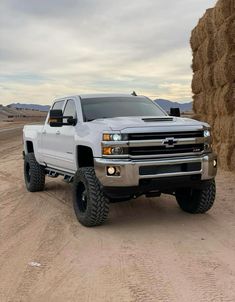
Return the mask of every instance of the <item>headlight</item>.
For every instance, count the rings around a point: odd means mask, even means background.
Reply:
[[[123,148],[121,147],[103,147],[103,155],[118,155],[123,154]]]
[[[110,134],[108,133],[104,133],[103,136],[103,141],[124,141],[128,139],[127,136],[128,135],[117,133]]]
[[[204,137],[210,137],[211,135],[209,130],[204,130]]]
[[[113,134],[112,137],[113,141],[121,141],[122,139],[122,138],[121,134]]]
[[[112,149],[112,154],[114,155],[118,155],[123,153],[123,148],[119,147],[110,148]]]

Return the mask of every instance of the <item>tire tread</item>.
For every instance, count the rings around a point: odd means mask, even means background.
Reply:
[[[109,210],[109,204],[108,200],[103,193],[99,182],[97,178],[93,167],[86,167],[84,168],[79,168],[74,177],[74,206],[75,212],[79,221],[84,225],[89,227],[101,225],[107,218]],[[76,186],[79,182],[83,182],[89,192],[89,201],[90,205],[89,207],[90,211],[84,215],[81,215],[77,206]]]
[[[25,155],[25,160],[24,169],[26,186],[28,190],[28,191],[32,192],[43,191],[45,186],[45,171],[44,167],[39,164],[36,160],[34,153],[29,153]],[[27,182],[26,175],[26,165],[27,161],[29,163],[31,172],[31,178],[29,183]]]
[[[186,212],[193,214],[201,214],[205,213],[211,209],[214,204],[216,193],[216,188],[215,179],[211,180],[207,187],[204,188],[199,190],[197,189],[191,189],[190,191],[186,190],[183,190],[176,192],[176,199],[181,209]]]

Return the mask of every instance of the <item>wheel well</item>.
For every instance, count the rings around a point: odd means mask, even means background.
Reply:
[[[77,155],[78,167],[93,167],[94,165],[93,153],[91,148],[86,146],[77,146]]]
[[[27,153],[34,153],[34,150],[32,141],[27,141],[26,143]]]

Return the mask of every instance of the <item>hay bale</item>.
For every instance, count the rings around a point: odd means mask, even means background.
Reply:
[[[213,64],[209,65],[207,64],[204,68],[202,73],[202,86],[204,91],[208,92],[208,95],[210,95],[210,91],[214,88],[214,66]]]
[[[193,100],[193,109],[197,119],[208,122],[212,127],[212,134],[214,150],[219,156],[219,162],[221,167],[227,169],[235,169],[235,0],[219,0],[215,8],[208,10],[203,17],[199,20],[198,24],[192,32],[190,43],[193,51],[193,60],[192,67],[194,74],[192,82]]]
[[[194,72],[203,69],[207,64],[211,64],[213,61],[215,56],[214,51],[214,41],[213,37],[211,38],[209,38],[204,41],[195,53],[194,55],[192,67]]]
[[[235,89],[234,85],[231,86],[231,85],[228,84],[221,88],[221,94],[220,96],[221,98],[219,107],[222,115],[234,115],[235,113],[235,92],[234,94]]]
[[[212,122],[208,123],[212,126],[213,126],[216,116],[217,118],[217,113],[215,109],[216,105],[216,104],[215,100],[216,101],[215,97],[216,93],[217,90],[213,88],[210,92],[206,92],[206,101],[208,105],[209,109],[208,110],[211,117]]]
[[[213,35],[216,29],[215,25],[213,11],[215,10],[212,8],[208,9],[207,10],[205,16],[205,20],[204,18],[205,24],[205,30],[207,34],[208,37],[212,35],[212,33]]]
[[[193,101],[193,109],[196,114],[200,116],[206,115],[205,114],[205,99],[206,97],[204,93],[200,93],[193,96],[194,103]]]
[[[214,32],[215,28],[215,26],[213,16],[213,9],[208,9],[204,15],[199,21],[197,27],[194,28],[191,34],[190,43],[193,51],[197,51],[200,45]]]
[[[221,116],[220,104],[221,102],[221,89],[216,89],[214,96],[214,102],[215,106],[213,107],[213,111],[215,111],[215,113],[217,116]]]
[[[228,84],[223,87],[217,89],[214,97],[215,99],[215,107],[212,109],[216,111],[216,115],[220,117],[225,115],[228,116],[234,115],[235,109],[235,100],[234,87],[230,85]]]
[[[198,49],[193,55],[192,66],[192,67],[193,72],[196,72],[200,70],[201,68],[199,53]]]
[[[235,51],[235,15],[233,15],[225,21],[221,27],[215,32],[214,39],[215,54],[217,59],[221,59],[225,54],[225,53],[229,53],[233,51]]]
[[[234,55],[229,55],[231,54],[226,53],[222,58],[215,63],[214,68],[214,80],[213,78],[214,86],[217,87],[222,87],[228,83],[233,83],[235,78],[235,52]]]
[[[229,168],[234,171],[235,169],[235,143],[232,148],[230,160],[229,164]]]
[[[235,117],[231,118],[228,116],[224,115],[223,117],[219,116],[215,119],[214,123],[213,130],[214,137],[216,142],[228,143],[231,144],[235,143]]]
[[[227,170],[231,170],[231,166],[232,156],[234,156],[234,145],[230,145],[229,143],[222,143],[219,152],[219,163],[222,168]]]
[[[225,20],[233,14],[235,13],[235,0],[219,0],[216,5],[213,11],[213,16],[215,24],[215,25],[217,28],[221,26]]]
[[[228,153],[229,145],[225,143],[221,143],[219,150],[217,150],[218,154],[219,164],[222,168],[227,170],[229,169],[228,164],[229,159],[228,157]]]
[[[193,51],[194,52],[196,52],[199,46],[200,46],[200,42],[199,37],[197,33],[198,32],[198,28],[196,26],[191,33],[190,44]]]
[[[202,72],[200,71],[198,71],[194,73],[192,83],[192,89],[193,93],[198,94],[201,92],[202,92],[203,88],[202,77]]]

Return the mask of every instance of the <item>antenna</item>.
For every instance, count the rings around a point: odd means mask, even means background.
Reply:
[[[137,96],[136,92],[134,91],[130,94],[133,96]]]

